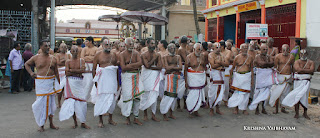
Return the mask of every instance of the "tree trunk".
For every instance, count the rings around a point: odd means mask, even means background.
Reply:
[[[197,13],[196,0],[192,0],[193,10],[195,24],[196,28],[196,32],[198,36],[200,34],[200,30],[198,20]]]

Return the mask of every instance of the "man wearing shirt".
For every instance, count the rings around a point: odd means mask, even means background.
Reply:
[[[20,82],[19,78],[20,76],[20,72],[22,68],[23,63],[22,59],[22,55],[20,53],[20,48],[21,48],[19,43],[15,43],[14,45],[14,49],[10,51],[9,58],[11,71],[12,77],[12,83],[11,92],[14,94],[18,94],[16,93],[20,92]]]
[[[24,69],[24,78],[23,83],[24,91],[26,91],[30,92],[32,90],[33,84],[33,79],[27,71],[28,70]],[[27,62],[33,55],[31,51],[31,44],[29,43],[27,43],[24,48],[25,50],[23,54],[22,55],[22,56],[24,60],[24,62]]]

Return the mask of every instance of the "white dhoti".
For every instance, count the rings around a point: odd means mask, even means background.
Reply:
[[[282,103],[285,107],[286,106],[292,107],[299,102],[306,108],[308,108],[308,98],[310,86],[310,82],[311,78],[312,75],[308,74],[294,74],[294,89],[283,99]]]
[[[179,87],[179,80],[181,76],[177,74],[169,74],[165,76],[165,89],[164,96],[161,101],[160,104],[160,110],[161,114],[166,114],[169,110],[170,108],[173,112],[176,104],[177,93],[181,87]]]
[[[224,75],[225,73],[224,78],[224,88],[225,88],[223,96],[223,101],[228,101],[229,93],[230,90],[229,85],[230,75],[230,71],[232,67],[232,65],[229,65],[229,67],[225,68],[225,72]]]
[[[36,97],[37,95],[36,101],[32,104],[32,108],[36,122],[38,125],[40,127],[44,125],[49,115],[54,115],[54,113],[56,109],[55,98],[55,94],[61,92],[60,86],[55,76],[37,76],[37,77],[35,80],[35,87]]]
[[[270,93],[270,89],[272,85],[276,83],[275,81],[275,77],[273,71],[273,69],[269,68],[257,68],[256,74],[256,78],[255,81],[256,81],[255,85],[255,89],[253,99],[249,107],[250,110],[255,110],[260,102],[265,101],[264,103],[264,107],[267,103],[267,101],[266,101],[269,97]]]
[[[279,103],[283,102],[282,101],[287,95],[290,91],[290,84],[288,82],[289,79],[291,79],[292,75],[286,75],[278,74],[277,77],[277,81],[278,79],[279,83],[272,86],[270,92],[269,104],[271,107],[275,106],[276,101],[280,98],[280,102]]]
[[[146,69],[143,65],[141,73],[141,78],[143,83],[144,89],[145,92],[141,95],[140,108],[140,110],[145,110],[150,107],[151,107],[152,113],[154,114],[156,113],[157,99],[159,95],[159,89],[161,76],[160,71],[148,69]]]
[[[251,72],[245,73],[246,74],[241,74],[236,72],[235,71],[233,75],[233,79],[232,86],[229,88],[235,91],[234,92],[233,95],[229,98],[228,103],[228,107],[230,108],[234,107],[238,107],[239,110],[246,110],[248,105],[250,95],[251,85]]]
[[[92,100],[95,104],[94,109],[94,116],[97,116],[102,115],[108,112],[108,113],[112,114],[115,108],[116,102],[118,82],[117,79],[117,72],[118,66],[109,66],[107,67],[103,67],[105,68],[100,67],[95,76],[93,80],[93,82],[97,82],[97,89],[95,93],[93,91],[91,94]]]
[[[59,75],[60,81],[61,82],[66,80],[63,79],[67,78],[65,76],[65,67],[60,67],[62,68],[58,68]],[[60,85],[61,87],[62,90],[64,87],[64,85]]]
[[[160,71],[162,77],[161,77],[159,89],[159,97],[162,98],[163,98],[165,89],[164,90],[165,84],[165,80],[164,75],[165,77],[164,73],[165,75],[165,69],[162,69],[161,72]]]
[[[125,72],[121,74],[121,79],[122,83],[121,87],[122,89],[120,100],[119,99],[118,105],[121,109],[122,116],[129,117],[130,115],[133,107],[133,113],[135,117],[138,117],[139,113],[139,111],[140,101],[139,96],[144,93],[143,89],[143,85],[141,80],[140,78],[140,74],[138,73],[133,73]]]
[[[188,81],[189,91],[186,101],[187,109],[190,113],[197,111],[198,111],[202,104],[205,103],[205,97],[204,90],[206,79],[206,75],[204,71],[198,72],[188,69],[187,76]]]
[[[93,88],[93,80],[92,82],[93,78],[92,73],[93,63],[87,63],[86,61],[85,65],[86,69],[85,67],[86,73],[81,74],[83,75],[84,86],[82,87],[86,93],[86,100],[88,101],[90,98],[90,94]]]
[[[75,113],[77,118],[78,118],[81,123],[86,123],[87,103],[85,99],[86,98],[86,94],[82,87],[84,84],[83,78],[69,76],[68,78],[67,76],[64,84],[65,89],[64,94],[65,100],[61,107],[61,109],[59,113],[59,120],[62,121],[69,119]]]
[[[224,92],[224,82],[223,78],[224,74],[224,71],[223,71],[212,69],[210,73],[210,79],[208,95],[209,102],[210,108],[214,108],[217,105],[219,105],[223,98]]]

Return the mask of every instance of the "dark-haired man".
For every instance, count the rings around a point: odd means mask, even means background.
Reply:
[[[20,74],[22,67],[23,63],[22,58],[22,54],[21,56],[20,49],[21,47],[19,43],[15,43],[14,45],[14,49],[10,52],[8,60],[10,61],[10,66],[12,77],[12,81],[11,92],[14,94],[18,94],[16,93],[20,92]]]

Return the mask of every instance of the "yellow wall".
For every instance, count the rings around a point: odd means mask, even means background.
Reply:
[[[181,5],[190,5],[190,0],[181,0]]]
[[[270,7],[274,7],[275,6],[288,4],[292,3],[296,3],[296,0],[283,0],[280,4],[279,0],[266,0],[265,2],[265,6],[266,8]]]
[[[220,3],[221,5],[224,4],[236,1],[239,1],[237,0],[220,0],[221,2]]]
[[[301,0],[301,17],[300,32],[300,37],[302,38],[306,38],[306,1],[308,0]]]
[[[216,12],[214,11],[212,12],[211,12],[207,14],[207,19],[216,18],[217,18]],[[211,17],[211,15],[212,15],[212,16]]]
[[[236,14],[236,11],[234,7],[230,7],[222,10],[220,10],[219,15],[220,17],[229,15]]]

